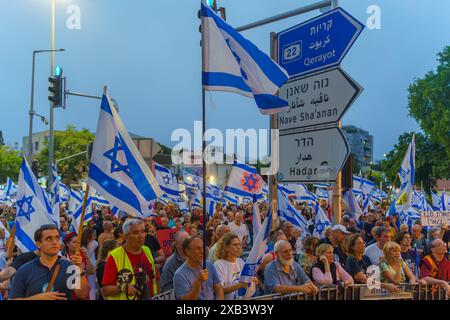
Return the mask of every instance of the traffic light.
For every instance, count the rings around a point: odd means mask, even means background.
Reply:
[[[31,167],[32,171],[36,178],[38,178],[38,164],[37,160],[33,160],[32,163]]]
[[[48,88],[50,95],[49,93],[48,99],[53,102],[54,107],[62,107],[63,105],[62,101],[63,97],[63,87],[62,83],[63,81],[62,74],[62,70],[60,67],[56,67],[55,70],[55,74],[53,77],[49,77],[49,88]]]

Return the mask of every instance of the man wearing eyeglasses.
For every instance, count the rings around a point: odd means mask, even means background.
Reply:
[[[446,244],[440,239],[436,239],[431,242],[431,254],[425,256],[422,262],[420,270],[420,278],[425,280],[429,284],[434,284],[439,285],[446,290],[448,295],[450,295],[450,286],[447,281],[450,281],[450,261],[446,258],[447,248]]]

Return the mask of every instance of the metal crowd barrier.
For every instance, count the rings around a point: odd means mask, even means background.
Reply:
[[[339,286],[323,286],[318,288],[318,292],[314,295],[302,293],[282,294],[273,294],[260,296],[249,299],[252,300],[321,300],[325,301],[336,300],[450,300],[449,296],[444,288],[436,285],[404,284],[397,286],[403,289],[397,293],[390,293],[387,289],[375,288],[370,288],[366,285],[362,284],[357,284],[345,287]]]

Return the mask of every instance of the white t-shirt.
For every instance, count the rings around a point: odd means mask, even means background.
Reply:
[[[237,258],[234,263],[221,259],[217,260],[214,264],[214,266],[218,274],[222,286],[227,287],[237,284],[239,281],[240,275],[245,263],[241,258]],[[225,300],[234,300],[237,295],[238,291],[237,290],[224,295]]]
[[[378,247],[377,243],[374,243],[366,248],[364,254],[368,256],[370,259],[373,265],[379,265],[379,258],[384,256],[383,251]]]
[[[248,239],[248,233],[247,235],[248,230],[246,224],[245,224],[241,222],[241,226],[237,226],[235,222],[233,222],[228,225],[231,231],[232,232],[238,236],[242,244],[242,241],[245,235]]]

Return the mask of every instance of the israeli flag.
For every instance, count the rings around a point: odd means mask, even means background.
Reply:
[[[51,211],[48,210],[48,203],[43,201],[43,192],[44,192],[38,183],[27,161],[23,158],[19,174],[19,179],[18,183],[16,209],[17,209],[16,220],[16,245],[18,246],[22,253],[33,251],[37,249],[37,247],[34,241],[34,233],[39,227],[45,224],[55,224],[50,215]]]
[[[184,183],[186,187],[186,188],[197,189],[199,185],[200,177],[196,174],[191,173],[185,170],[182,170],[182,174]]]
[[[342,199],[344,203],[345,203],[349,211],[348,212],[351,216],[355,216],[354,217],[357,222],[362,214],[363,216],[363,212],[360,207],[357,201],[355,196],[352,191],[353,190],[347,190],[344,194]]]
[[[282,184],[283,187],[291,191],[285,193],[289,194],[293,193],[296,195],[296,199],[299,201],[310,202],[315,202],[319,201],[317,195],[309,191],[305,185],[301,183],[290,183],[286,184]],[[284,192],[286,191],[282,189],[283,193]]]
[[[57,225],[59,229],[60,227],[60,191],[59,178],[58,174],[54,165],[52,165],[52,179],[53,181],[51,187],[51,193],[52,215],[52,219]]]
[[[109,201],[104,198],[98,191],[93,188],[90,188],[89,190],[92,203],[98,205],[103,205],[108,206],[110,205]]]
[[[149,208],[152,200],[162,196],[163,193],[139,151],[126,130],[116,110],[112,106],[111,100],[107,95],[103,95],[100,113],[89,170],[88,184],[98,190],[111,204],[133,216],[142,216],[150,212]]]
[[[10,235],[9,231],[7,229],[3,224],[3,223],[0,222],[0,229],[4,230],[5,234],[5,239],[8,239]]]
[[[261,229],[262,226],[261,217],[259,210],[259,206],[257,201],[254,201],[253,206],[253,217],[252,221],[253,229],[253,237],[258,234]]]
[[[203,68],[202,81],[204,90],[215,91],[225,91],[237,93],[254,99],[261,113],[267,115],[279,112],[289,111],[289,106],[287,101],[277,96],[279,89],[289,78],[288,73],[252,43],[246,39],[217,15],[211,8],[202,1],[201,9],[202,17],[202,48]]]
[[[64,202],[70,201],[69,200],[70,196],[70,188],[69,188],[64,184],[60,181],[59,183],[60,191],[60,200]]]
[[[329,226],[331,226],[331,223],[323,210],[319,205],[320,204],[316,203],[315,208],[316,213],[315,226],[313,234],[313,236],[316,236],[322,239],[323,238],[325,237],[324,233],[325,229]]]
[[[441,211],[443,210],[442,201],[441,197],[436,194],[435,192],[431,191],[432,201],[432,207],[434,211]]]
[[[6,197],[9,197],[16,196],[18,191],[18,188],[14,183],[9,177],[7,177],[7,181],[5,189],[5,193]]]
[[[295,228],[300,229],[304,234],[309,234],[307,226],[307,221],[305,217],[289,202],[288,195],[278,188],[278,214],[281,219],[291,222]]]
[[[320,188],[316,188],[316,193],[314,194],[316,194],[318,199],[327,200],[328,200],[328,191],[325,189]]]
[[[245,198],[247,197],[253,200],[253,196],[255,195],[259,196],[262,191],[262,180],[261,176],[257,173],[256,168],[242,163],[235,162],[230,173],[225,190],[225,191],[237,196]]]
[[[69,218],[73,219],[74,214],[82,204],[83,202],[83,194],[81,191],[77,190],[71,190],[71,194],[70,195],[68,212],[69,214]]]
[[[83,222],[81,222],[82,210],[84,198],[84,192],[80,194],[81,196],[81,201],[74,212],[73,211],[72,225],[74,229],[74,231],[78,234],[79,227],[81,223],[83,224],[89,221],[93,218],[92,201],[92,197],[89,195],[87,199],[85,212],[85,216]]]
[[[402,162],[399,172],[398,172],[401,184],[399,195],[399,198],[406,194],[406,198],[401,208],[407,208],[411,207],[413,189],[414,189],[415,164],[415,134],[413,134],[412,140],[408,147],[408,149]]]
[[[272,214],[269,208],[269,213],[262,225],[260,230],[256,236],[252,248],[241,273],[240,278],[240,282],[252,283],[253,279],[256,275],[256,270],[262,259],[266,251],[268,237],[271,230],[272,224]]]
[[[161,189],[164,193],[164,196],[172,201],[176,202],[179,200],[180,194],[177,179],[175,175],[171,171],[165,167],[155,162],[155,177]]]
[[[224,193],[224,200],[227,202],[229,202],[235,205],[238,205],[238,197],[232,194],[225,192]]]

